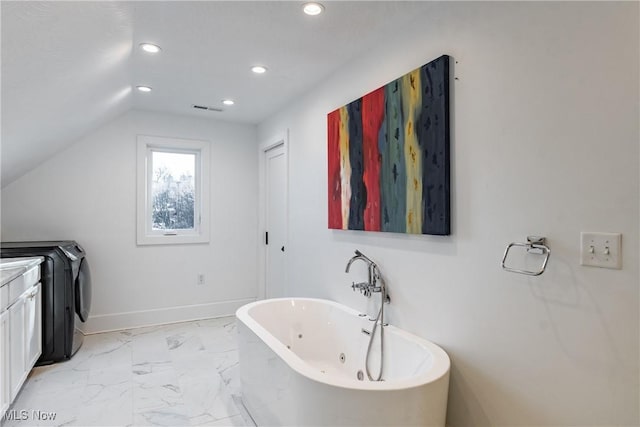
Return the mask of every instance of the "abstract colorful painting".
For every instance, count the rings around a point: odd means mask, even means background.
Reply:
[[[449,96],[449,57],[444,55],[380,88],[328,114],[328,220],[330,229],[342,229],[440,235],[450,235]]]

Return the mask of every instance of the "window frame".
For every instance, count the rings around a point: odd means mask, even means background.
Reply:
[[[209,243],[209,210],[210,180],[210,143],[206,141],[144,135],[137,135],[137,245]],[[153,230],[151,190],[153,173],[152,160],[152,152],[161,152],[185,154],[195,154],[194,199],[194,228],[186,230]]]

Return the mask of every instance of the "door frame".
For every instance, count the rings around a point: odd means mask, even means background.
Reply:
[[[288,258],[289,226],[289,148],[289,130],[287,129],[260,143],[259,148],[259,199],[258,248],[258,279],[257,300],[266,299],[266,262],[267,246],[265,243],[265,237],[267,217],[266,190],[266,158],[267,152],[282,145],[285,158],[285,187],[284,191],[285,203],[285,237],[284,235],[285,247],[284,259],[285,261],[285,282],[284,287],[288,290],[288,275],[286,267]]]

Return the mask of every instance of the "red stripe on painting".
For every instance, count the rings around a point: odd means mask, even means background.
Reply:
[[[331,229],[343,229],[341,207],[341,187],[340,164],[339,134],[340,130],[340,110],[338,109],[328,114],[327,118],[328,128],[328,227]]]
[[[378,137],[380,129],[384,116],[384,107],[385,103],[384,86],[366,95],[362,99],[363,155],[364,170],[363,175],[363,179],[367,192],[367,201],[364,212],[364,222],[365,230],[372,231],[381,231],[380,182],[380,157],[378,145]]]

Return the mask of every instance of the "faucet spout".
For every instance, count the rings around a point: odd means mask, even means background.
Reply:
[[[345,273],[349,273],[351,265],[355,262],[355,261],[360,260],[364,261],[365,263],[367,262],[364,258],[362,254],[358,251],[356,249],[356,255],[349,260],[346,266]]]

